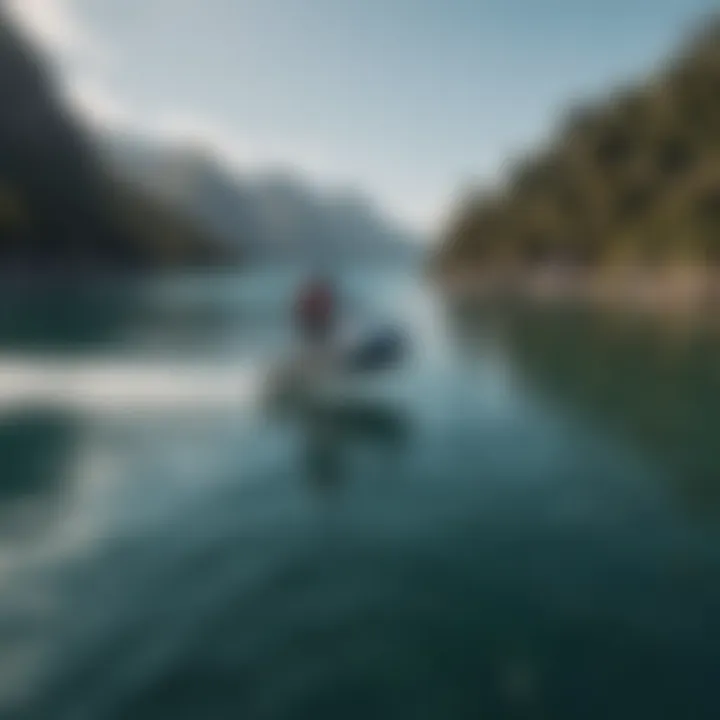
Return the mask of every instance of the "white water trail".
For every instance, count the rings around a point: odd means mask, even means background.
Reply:
[[[259,400],[262,386],[262,367],[250,365],[190,365],[158,360],[151,361],[96,359],[73,360],[15,356],[0,356],[0,413],[29,409],[50,409],[101,415],[210,410],[248,406]]]

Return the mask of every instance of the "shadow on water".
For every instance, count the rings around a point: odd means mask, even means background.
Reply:
[[[610,313],[577,306],[551,307],[516,306],[491,309],[456,309],[450,313],[451,326],[460,347],[470,353],[489,333],[529,390],[552,406],[559,407],[620,438],[649,459],[670,483],[674,494],[693,515],[720,515],[720,454],[717,443],[717,429],[720,425],[720,337],[705,327],[624,313]]]

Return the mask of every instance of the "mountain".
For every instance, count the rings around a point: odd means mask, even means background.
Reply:
[[[267,257],[305,257],[334,260],[394,258],[412,254],[418,243],[409,233],[403,231],[390,219],[381,215],[371,202],[357,192],[340,190],[322,193],[290,174],[274,173],[255,178],[249,184],[247,190],[255,205],[261,234],[261,254]]]
[[[398,258],[413,255],[418,244],[416,239],[379,213],[370,202],[357,193],[346,191],[322,192],[298,176],[283,172],[241,174],[230,171],[222,161],[203,149],[141,138],[116,135],[100,139],[106,160],[118,177],[135,184],[162,201],[192,216],[196,222],[221,240],[227,248],[240,248],[245,259],[259,261],[309,260],[340,260]]]
[[[211,234],[230,252],[247,251],[252,238],[257,237],[256,214],[252,199],[214,159],[211,154],[200,148],[170,144],[141,137],[116,134],[97,138],[97,145],[108,171],[121,181],[142,189],[148,195],[168,206],[193,218],[194,222]]]
[[[645,82],[623,89],[600,103],[572,111],[552,142],[513,167],[504,183],[490,192],[473,192],[459,204],[435,263],[438,270],[451,272],[463,268],[520,268],[557,263],[592,269],[617,266],[706,266],[720,263],[720,17],[685,44],[678,56]]]
[[[85,131],[63,104],[56,90],[49,65],[0,10],[0,200],[0,267],[8,270],[82,272],[102,267],[133,268],[219,262],[226,259],[220,246],[184,216],[106,174]]]

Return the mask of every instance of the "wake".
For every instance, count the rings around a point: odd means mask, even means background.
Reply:
[[[12,356],[0,356],[0,413],[28,409],[43,409],[71,411],[91,414],[136,413],[210,410],[246,406],[259,401],[262,387],[261,366],[193,365],[173,363],[167,361],[69,360]]]

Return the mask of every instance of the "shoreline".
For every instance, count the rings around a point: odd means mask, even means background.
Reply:
[[[104,265],[68,267],[46,265],[33,267],[16,265],[4,266],[0,262],[0,295],[4,292],[34,294],[52,293],[70,290],[105,290],[131,283],[140,284],[149,280],[160,280],[178,275],[211,270],[218,273],[242,271],[247,270],[247,265],[221,265],[214,267],[199,265],[152,267],[135,267]]]
[[[607,268],[600,270],[571,270],[546,267],[533,269],[511,270],[494,269],[454,271],[439,271],[432,273],[432,280],[448,297],[461,302],[516,300],[540,303],[559,303],[574,302],[627,310],[666,312],[676,314],[695,314],[710,310],[720,310],[720,268],[686,266],[654,269],[642,267]]]

